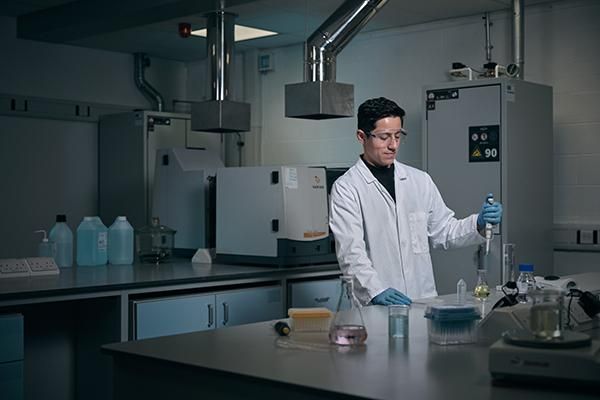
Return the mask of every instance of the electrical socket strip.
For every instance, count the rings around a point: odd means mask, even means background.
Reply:
[[[60,270],[52,257],[34,257],[32,258],[26,258],[26,261],[30,268],[30,276],[45,275],[52,275],[59,274]]]
[[[49,257],[31,257],[33,258],[19,259],[0,259],[0,278],[24,277],[50,275],[56,275],[60,273],[59,269],[53,258]]]
[[[28,265],[25,259],[2,259],[0,262],[0,278],[11,277],[25,277],[30,276],[30,270]]]

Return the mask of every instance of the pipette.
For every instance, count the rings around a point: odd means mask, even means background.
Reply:
[[[493,231],[492,228],[492,224],[486,221],[485,228],[486,252],[484,253],[487,255],[489,254],[490,244],[492,236]],[[488,204],[492,205],[494,203],[494,199],[492,195],[490,194],[487,198],[487,200]]]

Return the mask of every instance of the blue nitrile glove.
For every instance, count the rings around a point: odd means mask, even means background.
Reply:
[[[409,305],[413,302],[411,299],[399,291],[393,288],[388,288],[381,293],[374,297],[371,301],[372,304],[377,305],[383,305],[404,304]]]
[[[502,214],[503,212],[501,203],[497,202],[490,204],[488,203],[487,199],[493,198],[493,194],[491,193],[486,197],[486,201],[484,203],[478,216],[477,223],[478,229],[483,229],[486,223],[490,223],[493,225],[500,223],[502,219]]]

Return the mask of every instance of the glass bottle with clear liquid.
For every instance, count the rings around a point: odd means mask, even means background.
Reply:
[[[362,315],[361,306],[354,295],[353,286],[353,278],[350,276],[341,276],[341,291],[335,315],[329,331],[329,339],[331,343],[346,346],[363,344],[367,338],[367,332]]]

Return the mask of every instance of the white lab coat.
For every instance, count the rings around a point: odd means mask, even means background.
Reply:
[[[355,294],[363,304],[369,303],[371,299],[389,287],[393,287],[413,299],[437,296],[430,253],[430,242],[433,247],[452,248],[482,243],[485,239],[478,233],[476,225],[477,213],[463,219],[455,219],[453,211],[446,206],[435,184],[427,173],[395,161],[395,202],[383,185],[377,180],[361,159],[335,182],[332,188],[330,202],[330,227],[335,237],[337,257],[342,273],[354,276]]]

